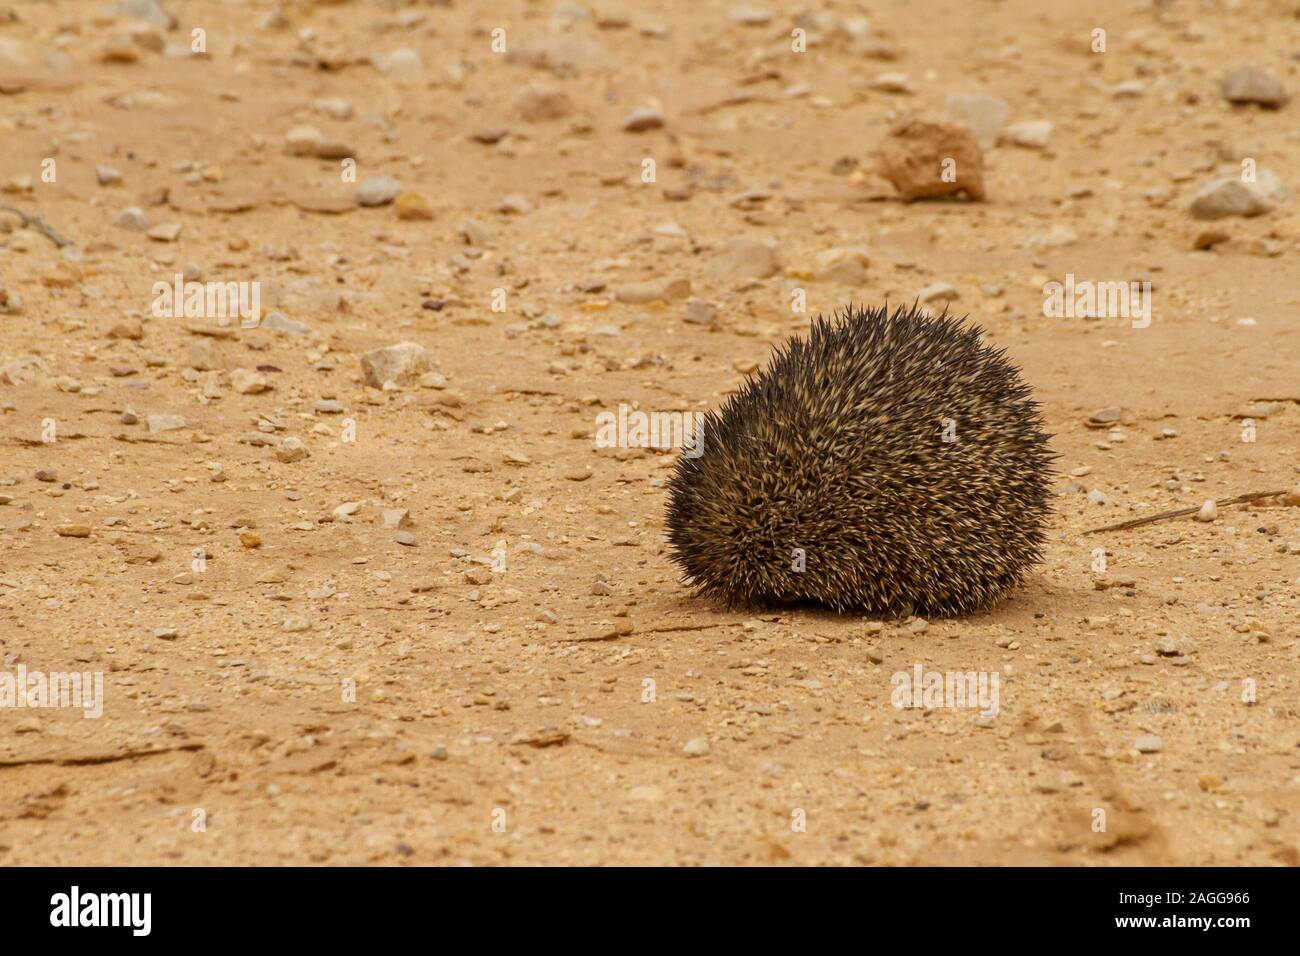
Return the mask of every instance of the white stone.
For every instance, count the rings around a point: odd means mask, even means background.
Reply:
[[[1197,219],[1210,220],[1233,216],[1251,217],[1272,211],[1285,198],[1286,192],[1275,174],[1264,168],[1257,168],[1254,182],[1243,181],[1240,171],[1213,179],[1200,189],[1194,198],[1190,208],[1191,215]]]
[[[357,190],[356,197],[358,204],[364,207],[375,207],[391,203],[401,191],[401,184],[392,177],[384,175],[368,177],[361,182]]]
[[[1053,124],[1049,121],[1041,120],[1017,122],[1007,127],[1002,137],[1006,141],[1025,148],[1041,149],[1046,147],[1050,139],[1053,129]]]
[[[421,345],[408,341],[369,351],[362,356],[361,366],[366,384],[381,389],[387,384],[402,385],[415,381],[424,373],[430,370],[431,362],[426,349]]]

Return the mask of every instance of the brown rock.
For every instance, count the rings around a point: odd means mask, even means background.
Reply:
[[[1208,250],[1231,239],[1231,234],[1224,228],[1211,227],[1198,232],[1193,241],[1193,249],[1198,250]]]
[[[100,50],[99,57],[101,62],[109,64],[133,64],[139,62],[140,54],[138,47],[124,41],[109,43]]]
[[[43,272],[40,279],[42,285],[51,288],[67,288],[76,284],[81,279],[81,271],[75,264],[68,262],[60,262]]]
[[[398,220],[411,221],[428,221],[434,219],[434,213],[428,202],[423,196],[415,192],[407,191],[400,194],[394,202],[393,207]]]
[[[408,384],[430,369],[430,358],[424,347],[412,342],[402,342],[391,346],[375,349],[362,355],[361,368],[366,384],[381,390],[388,382],[398,385]]]
[[[144,333],[142,322],[136,319],[125,319],[114,324],[109,330],[108,335],[109,339],[121,339],[139,341],[143,339]]]
[[[256,371],[245,368],[236,368],[230,372],[231,385],[237,393],[249,395],[257,394],[268,390],[271,386],[265,377]]]
[[[281,463],[293,463],[309,457],[309,451],[300,439],[292,436],[283,440],[275,449],[275,456]]]
[[[515,108],[520,117],[527,122],[544,122],[562,118],[572,111],[572,104],[567,94],[561,90],[530,86],[523,90],[515,102]]]
[[[357,157],[357,151],[353,145],[345,141],[326,140],[317,144],[314,148],[312,154],[316,158],[328,160],[338,160]]]
[[[1278,108],[1285,104],[1289,97],[1281,81],[1274,75],[1253,65],[1242,65],[1224,75],[1220,82],[1221,90],[1225,99],[1234,104],[1256,104],[1269,108]]]
[[[625,285],[618,288],[614,294],[619,301],[631,304],[642,304],[658,301],[667,302],[686,298],[690,295],[691,287],[689,279],[681,278],[669,278]]]
[[[879,151],[879,167],[881,175],[895,186],[902,197],[909,200],[939,198],[964,192],[971,200],[982,201],[985,197],[982,152],[974,135],[966,128],[953,123],[911,117],[897,125]]]
[[[323,139],[323,135],[316,127],[308,125],[301,125],[291,128],[285,135],[285,150],[289,155],[300,156],[310,156]]]
[[[719,281],[732,282],[748,279],[766,279],[781,270],[781,259],[779,250],[774,244],[747,238],[738,238],[732,240],[718,250],[709,265],[709,272]]]

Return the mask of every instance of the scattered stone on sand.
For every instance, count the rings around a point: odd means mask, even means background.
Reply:
[[[175,222],[170,223],[160,224],[147,230],[146,234],[148,238],[154,241],[166,243],[175,242],[179,237],[182,231],[182,224]]]
[[[408,341],[372,350],[364,354],[361,359],[361,367],[365,382],[372,387],[382,389],[386,384],[399,385],[409,384],[430,369],[431,361],[426,349],[421,345]]]
[[[1030,149],[1044,149],[1049,143],[1053,129],[1053,125],[1050,121],[1042,120],[1015,122],[1006,128],[1002,135],[1002,139],[1014,145]]]
[[[917,297],[921,303],[945,302],[953,301],[959,298],[959,294],[956,288],[948,283],[940,281],[928,285],[917,292]]]
[[[282,463],[293,463],[309,457],[309,450],[299,438],[290,435],[275,446],[275,458]]]
[[[117,214],[117,218],[112,223],[122,229],[129,229],[133,232],[140,233],[146,232],[149,227],[149,220],[140,207],[136,206],[128,206]]]
[[[565,91],[551,87],[529,85],[524,88],[515,101],[514,108],[519,117],[526,122],[535,123],[554,121],[569,115],[573,111],[572,101]]]
[[[618,301],[633,304],[644,304],[656,301],[671,302],[689,297],[691,290],[690,280],[685,278],[666,278],[619,286],[615,291],[615,296]]]
[[[1270,170],[1261,167],[1256,170],[1253,182],[1243,180],[1240,170],[1213,179],[1202,187],[1194,197],[1190,209],[1193,219],[1212,220],[1230,216],[1251,217],[1267,213],[1275,209],[1286,196],[1286,192],[1277,176]]]
[[[1197,250],[1209,250],[1232,239],[1230,231],[1222,227],[1210,227],[1197,231],[1193,241],[1193,248]]]
[[[507,215],[525,215],[533,211],[534,206],[526,197],[518,193],[513,193],[504,197],[496,207],[497,212]]]
[[[354,112],[352,102],[341,98],[334,97],[315,100],[314,106],[318,111],[338,121],[345,121],[351,118]]]
[[[717,308],[710,302],[696,298],[692,298],[687,301],[683,319],[686,323],[704,326],[711,326],[716,322]]]
[[[339,160],[347,158],[354,158],[358,155],[355,147],[349,142],[337,140],[323,140],[314,147],[312,154],[315,158],[327,160]]]
[[[1122,414],[1122,409],[1115,406],[1109,406],[1095,411],[1091,414],[1087,422],[1089,427],[1104,427],[1109,426],[1120,421]]]
[[[772,242],[746,238],[736,238],[731,240],[715,253],[709,265],[709,270],[713,277],[724,282],[734,282],[747,279],[765,279],[777,273],[781,268],[781,259],[777,245]]]
[[[82,273],[80,269],[75,263],[64,261],[55,264],[41,273],[40,280],[42,285],[51,288],[70,288],[78,283],[82,277]]]
[[[350,501],[337,506],[331,511],[332,516],[335,521],[345,521],[358,513],[362,507],[362,503],[358,501]]]
[[[491,246],[491,233],[480,223],[472,219],[465,219],[457,226],[457,235],[468,245],[483,248]]]
[[[1184,647],[1178,640],[1170,636],[1165,636],[1158,640],[1156,644],[1156,651],[1159,656],[1168,657],[1179,657],[1184,656]]]
[[[160,413],[147,416],[146,425],[149,432],[154,433],[183,429],[188,426],[186,420],[182,415]]]
[[[665,122],[662,114],[655,110],[642,107],[638,107],[625,117],[622,123],[622,129],[627,132],[637,133],[662,128]]]
[[[392,203],[402,191],[400,183],[391,176],[383,175],[366,177],[359,185],[356,192],[356,200],[359,205],[365,207],[375,207]]]
[[[404,528],[409,522],[409,509],[383,509],[381,512],[381,523],[383,528],[390,529],[397,529]]]
[[[306,125],[300,125],[291,128],[285,135],[285,148],[288,155],[301,156],[310,156],[324,140],[322,132],[314,126]]]
[[[253,370],[245,368],[235,368],[230,372],[231,386],[237,393],[246,395],[257,394],[268,390],[271,386],[265,376]]]
[[[973,133],[965,127],[952,123],[912,117],[896,125],[879,151],[879,168],[881,175],[893,185],[902,198],[910,200],[939,198],[965,193],[971,200],[980,201],[985,198],[985,192],[982,151]]]
[[[857,247],[836,247],[822,252],[817,255],[814,266],[815,273],[820,280],[847,285],[857,285],[867,280],[870,255],[868,249]]]
[[[261,318],[259,328],[294,337],[308,335],[312,333],[311,327],[301,321],[289,318],[276,309]]]
[[[418,75],[423,69],[423,62],[419,53],[411,48],[403,47],[384,54],[377,54],[372,57],[372,64],[380,73],[397,77]]]
[[[869,83],[870,88],[880,92],[895,94],[912,94],[914,89],[909,78],[906,74],[897,72],[888,72],[876,76]]]
[[[428,202],[421,194],[408,190],[399,194],[394,202],[394,211],[398,220],[409,221],[428,221],[434,219],[434,213]]]
[[[1281,80],[1267,71],[1253,65],[1243,65],[1231,70],[1221,78],[1220,87],[1225,99],[1234,104],[1256,104],[1270,108],[1282,107],[1290,98]]]
[[[1045,249],[1063,248],[1078,242],[1078,234],[1070,227],[1062,223],[1056,223],[1045,232],[1038,232],[1031,236],[1025,243],[1025,249],[1035,252]]]
[[[99,49],[97,57],[100,63],[125,65],[138,63],[141,58],[141,46],[123,38],[121,39],[111,40]]]
[[[507,60],[539,70],[544,70],[559,78],[572,78],[604,69],[609,63],[609,59],[600,45],[582,36],[567,33],[549,36],[541,36],[521,45],[512,45],[507,54]]]

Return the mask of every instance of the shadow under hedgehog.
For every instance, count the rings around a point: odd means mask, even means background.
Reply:
[[[1051,499],[1052,455],[1031,390],[1001,350],[982,343],[981,330],[947,314],[935,316],[913,307],[850,308],[830,319],[816,317],[806,338],[795,338],[775,350],[771,363],[701,422],[699,457],[679,457],[668,485],[667,527],[672,557],[698,593],[735,605],[769,606],[810,602],[843,611],[950,616],[985,608],[1021,581],[1028,568],[1040,561]]]

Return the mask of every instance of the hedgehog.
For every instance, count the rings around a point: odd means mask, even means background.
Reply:
[[[1022,581],[1027,570],[1040,561],[1050,506],[1053,455],[1030,389],[1003,351],[982,343],[982,329],[944,311],[936,316],[912,307],[848,308],[829,319],[817,315],[808,335],[776,348],[768,368],[751,376],[720,408],[701,416],[692,453],[679,456],[668,483],[666,526],[671,558],[698,595],[719,599],[728,606],[771,607],[809,605],[892,616],[952,617],[989,606]]]

